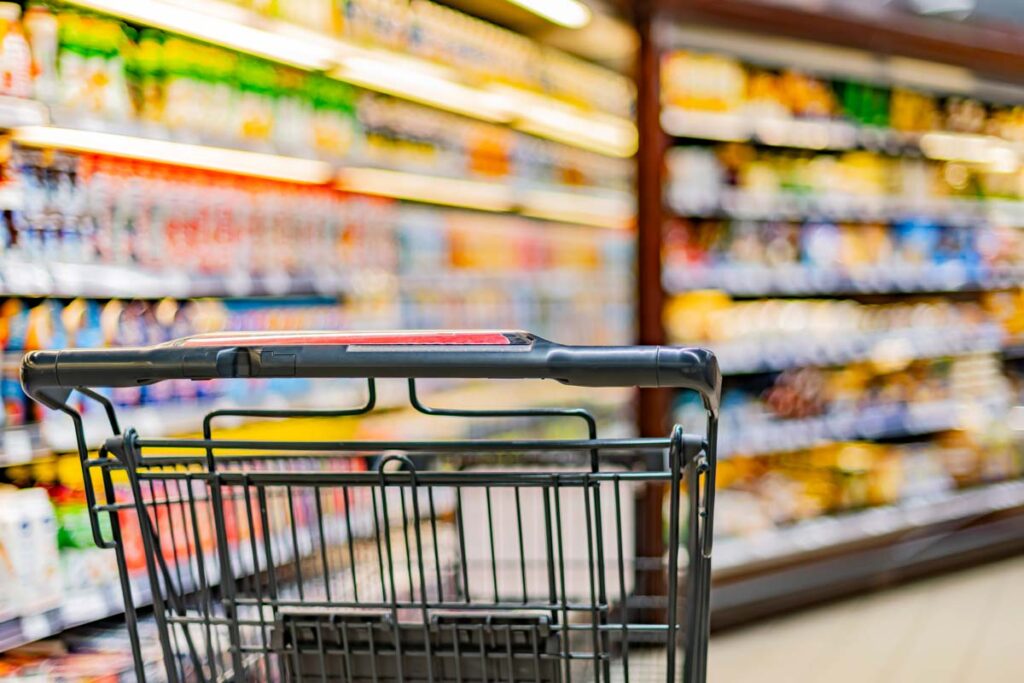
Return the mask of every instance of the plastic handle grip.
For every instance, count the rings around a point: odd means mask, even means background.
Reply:
[[[702,349],[649,346],[621,347],[565,346],[522,332],[399,332],[350,334],[305,332],[273,335],[221,334],[190,337],[151,347],[38,351],[25,355],[20,374],[27,394],[39,400],[58,396],[75,387],[118,387],[142,385],[170,379],[202,379],[248,377],[348,377],[553,379],[567,384],[585,386],[679,387],[699,391],[710,411],[717,413],[722,377],[713,353]]]

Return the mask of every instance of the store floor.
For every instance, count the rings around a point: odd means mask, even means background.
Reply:
[[[711,642],[709,680],[714,683],[883,682],[887,683],[1024,682],[1024,558],[1016,558],[861,597],[714,635]]]

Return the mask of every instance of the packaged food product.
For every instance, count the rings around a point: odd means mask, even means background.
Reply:
[[[0,5],[0,55],[0,94],[26,98],[31,97],[33,93],[32,84],[32,53],[20,23],[21,7],[16,3],[3,1]]]

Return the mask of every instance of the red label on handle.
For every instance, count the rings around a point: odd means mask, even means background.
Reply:
[[[334,345],[339,346],[358,345],[491,345],[496,346],[529,345],[529,336],[520,332],[476,331],[404,331],[382,332],[324,332],[296,331],[271,333],[255,332],[224,332],[199,335],[178,340],[172,343],[179,346],[196,347],[275,346]]]

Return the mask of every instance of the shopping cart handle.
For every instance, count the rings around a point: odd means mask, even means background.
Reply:
[[[142,385],[170,379],[204,379],[246,377],[376,377],[425,378],[550,378],[570,385],[597,386],[680,387],[700,392],[708,409],[717,414],[722,377],[715,356],[705,349],[651,346],[613,347],[559,345],[526,332],[492,331],[342,332],[218,333],[188,337],[149,347],[35,351],[24,356],[21,373],[23,386],[30,396],[47,404],[62,401],[68,390],[77,387],[118,387]]]

